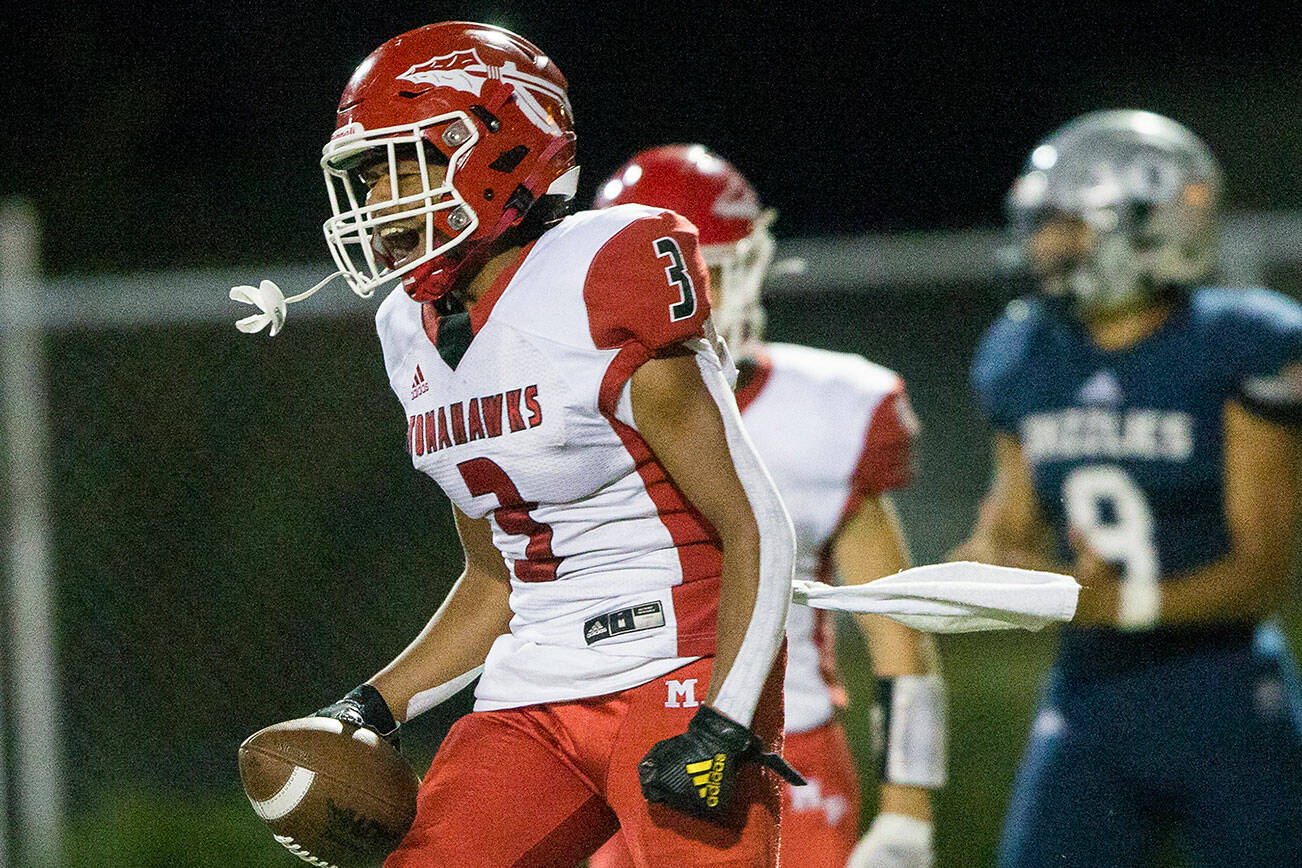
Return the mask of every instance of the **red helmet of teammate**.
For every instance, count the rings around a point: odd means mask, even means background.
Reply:
[[[322,226],[335,263],[358,294],[368,295],[379,285],[401,276],[407,293],[421,301],[434,300],[446,294],[462,275],[473,274],[490,255],[492,243],[531,214],[544,223],[563,214],[578,185],[573,121],[565,77],[535,45],[506,30],[485,24],[448,22],[418,28],[389,40],[369,55],[355,71],[340,100],[336,130],[321,157],[333,214]],[[377,166],[388,168],[391,198],[368,205],[359,169],[377,172]],[[408,168],[400,189],[398,167],[401,160],[415,160],[421,179],[417,190]]]
[[[715,327],[736,353],[748,342],[760,339],[765,318],[760,301],[760,288],[774,253],[775,243],[769,229],[776,212],[762,207],[753,186],[729,163],[700,144],[659,146],[639,152],[603,184],[594,203],[597,209],[630,202],[673,210],[690,220],[698,229],[702,255],[712,272],[711,303]]]

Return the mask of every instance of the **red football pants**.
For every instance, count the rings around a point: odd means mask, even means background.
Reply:
[[[416,819],[411,830],[385,863],[385,868],[557,868],[577,865],[622,828],[634,867],[699,865],[773,868],[777,862],[780,793],[776,776],[752,763],[743,767],[738,787],[736,828],[723,828],[642,799],[636,764],[655,742],[682,733],[706,694],[712,659],[707,657],[630,690],[595,698],[468,714],[451,727],[419,789]],[[771,751],[781,747],[781,684],[785,661],[780,656],[757,707],[753,727]]]
[[[784,736],[783,757],[807,779],[807,786],[798,788],[782,782],[781,848],[783,865],[795,868],[843,868],[857,841],[860,804],[858,777],[843,729],[839,724],[829,723],[811,730]],[[589,862],[590,868],[633,868],[636,864],[620,832],[596,853]]]
[[[807,786],[798,788],[782,783],[782,848],[785,864],[800,868],[843,868],[858,839],[860,792],[857,772],[844,730],[839,724],[831,722],[815,729],[787,736],[784,743],[784,756],[793,767],[802,772],[808,782]]]

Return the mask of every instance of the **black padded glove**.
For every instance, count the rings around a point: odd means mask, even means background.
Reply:
[[[314,716],[334,718],[350,725],[371,730],[383,738],[396,749],[399,745],[399,726],[387,704],[378,690],[370,684],[362,684],[351,691],[340,700],[315,712]]]
[[[737,776],[743,762],[754,761],[773,770],[794,786],[805,786],[805,780],[777,754],[763,752],[760,740],[752,731],[703,704],[683,734],[655,743],[638,765],[639,777],[643,794],[648,802],[661,803],[690,815],[722,825],[734,796]]]

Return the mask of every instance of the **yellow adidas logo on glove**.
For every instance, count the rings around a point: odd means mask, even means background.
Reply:
[[[726,763],[726,754],[718,752],[712,760],[705,760],[684,765],[687,773],[692,776],[692,784],[697,787],[698,794],[710,808],[718,807],[720,787]]]

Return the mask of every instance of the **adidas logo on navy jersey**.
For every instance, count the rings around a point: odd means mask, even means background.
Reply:
[[[1115,405],[1120,403],[1123,398],[1123,393],[1115,376],[1110,370],[1104,369],[1099,371],[1083,384],[1077,393],[1076,400],[1082,404],[1094,404]]]
[[[428,391],[429,387],[420,369],[420,365],[417,365],[413,382],[411,396],[413,400]]]

